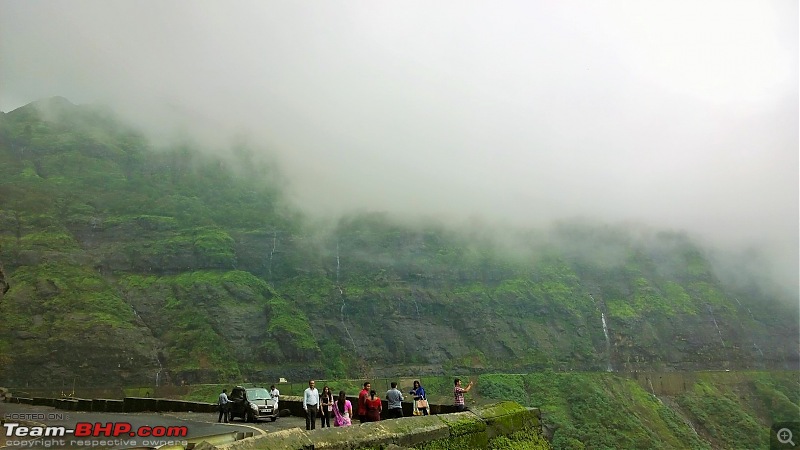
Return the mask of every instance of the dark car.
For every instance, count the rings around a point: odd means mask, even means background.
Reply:
[[[275,410],[275,401],[267,389],[258,387],[252,388],[245,388],[237,385],[231,392],[228,399],[231,401],[230,410],[230,419],[239,418],[248,422],[254,422],[260,419],[269,419],[274,422],[278,417],[278,411]]]

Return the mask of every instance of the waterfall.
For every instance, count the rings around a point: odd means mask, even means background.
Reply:
[[[337,285],[339,285],[340,277],[340,260],[339,247],[339,243],[337,239],[336,248],[336,281]]]
[[[721,330],[720,330],[713,314],[713,312],[710,306],[711,305],[706,305],[713,322],[718,333],[723,348],[727,348],[726,347],[725,343],[722,337]]]
[[[268,274],[270,281],[272,281],[272,269],[273,257],[276,250],[277,242],[277,232],[275,229],[273,232],[273,245],[269,255]]]
[[[136,309],[131,306],[131,308],[135,316],[140,322],[144,323],[143,319],[141,317]]]
[[[699,435],[690,419],[684,419],[684,422],[691,428],[695,435],[699,437]]]
[[[155,359],[160,369],[155,373],[155,384],[157,388],[160,384],[160,375],[163,370],[163,366],[158,355],[157,350],[155,354]],[[140,322],[150,331],[151,335],[153,334],[152,330],[143,319],[135,308],[131,304],[131,308],[135,316],[138,320]]]
[[[336,285],[339,292],[342,303],[341,302],[340,315],[340,319],[344,330],[353,347],[354,350],[357,354],[357,350],[355,342],[346,324],[345,317],[346,299],[343,293],[340,283],[340,260],[339,243],[337,238],[336,249]]]
[[[345,319],[345,313],[344,313],[346,305],[345,298],[343,294],[343,290],[339,286],[339,291],[342,302],[340,310],[340,316],[342,324],[346,334],[350,341],[355,351],[357,352],[356,345],[352,336],[346,324]]]
[[[605,316],[604,312],[601,312],[601,321],[606,343],[606,349],[608,357],[607,366],[607,372],[613,372],[613,367],[612,367],[610,358],[611,352],[611,345]]]
[[[763,352],[757,344],[755,340],[755,333],[753,333],[753,348],[755,348],[763,359],[764,356]],[[755,318],[750,308],[748,307],[746,308],[750,317],[752,321],[757,322],[758,322]],[[741,302],[737,299],[739,298],[734,297],[738,304],[741,306]],[[742,326],[741,321],[740,319],[740,324],[743,328],[743,324]]]
[[[596,301],[591,293],[588,294],[591,300],[596,303],[601,312],[601,322],[606,344],[607,365],[606,372],[613,372],[613,367],[611,363],[611,344],[609,332],[604,311],[604,303],[601,301]]]
[[[158,355],[158,353],[156,353],[156,360],[159,366],[159,369],[155,377],[155,383],[156,387],[160,387],[160,375],[163,370],[163,366]]]

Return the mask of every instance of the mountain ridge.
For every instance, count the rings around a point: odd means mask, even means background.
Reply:
[[[80,379],[87,383],[170,383],[246,379],[363,376],[386,373],[556,369],[606,371],[798,368],[796,307],[778,292],[748,281],[737,284],[722,281],[703,248],[683,233],[667,231],[632,232],[622,226],[566,221],[547,230],[474,230],[459,233],[442,224],[410,225],[382,213],[358,213],[345,216],[324,231],[286,203],[279,178],[245,177],[242,172],[275,173],[273,167],[258,168],[243,147],[229,159],[216,159],[181,144],[156,152],[142,134],[119,122],[108,109],[75,105],[65,99],[37,102],[0,116],[0,257],[12,287],[0,303],[0,360],[0,380],[13,385],[26,378],[43,385]]]

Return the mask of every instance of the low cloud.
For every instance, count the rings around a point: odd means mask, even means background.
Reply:
[[[0,18],[0,109],[7,111],[40,98],[61,95],[76,103],[106,103],[158,139],[184,133],[212,151],[226,151],[232,139],[244,137],[280,163],[295,202],[320,217],[364,208],[409,216],[434,216],[461,221],[476,217],[517,226],[542,225],[566,217],[580,216],[609,222],[636,221],[669,229],[686,230],[719,246],[743,248],[754,245],[770,255],[775,276],[791,286],[798,286],[798,7],[796,2],[671,2],[661,5],[630,1],[599,3],[508,2],[466,5],[462,2],[377,2],[300,3],[240,1],[193,4],[176,1],[105,2],[95,1],[56,2],[5,0]]]

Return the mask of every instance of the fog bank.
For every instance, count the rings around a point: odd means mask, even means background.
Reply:
[[[789,285],[798,286],[798,4],[792,1],[615,2],[502,2],[489,5],[458,2],[293,2],[73,1],[4,0],[0,22],[0,110],[7,111],[44,97],[61,95],[76,103],[105,103],[158,139],[187,134],[212,151],[225,151],[232,140],[244,136],[280,163],[293,199],[306,211],[321,216],[362,209],[463,221],[475,217],[519,226],[538,225],[573,216],[612,222],[637,221],[669,229],[686,230],[719,246],[742,249],[755,245],[767,254],[774,275]]]

